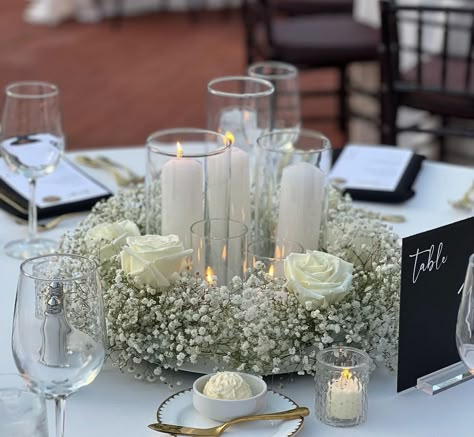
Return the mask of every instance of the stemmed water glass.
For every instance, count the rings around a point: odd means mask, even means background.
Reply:
[[[274,86],[274,92],[271,97],[272,106],[270,130],[283,129],[289,129],[296,130],[301,127],[301,116],[300,97],[298,69],[293,65],[286,63],[274,61],[265,61],[251,64],[248,69],[249,76],[267,80]]]
[[[27,81],[10,84],[6,88],[2,115],[0,137],[0,151],[10,169],[25,176],[29,183],[28,238],[9,242],[5,247],[6,254],[16,258],[25,259],[54,252],[57,246],[55,241],[37,237],[36,183],[37,178],[51,173],[56,168],[64,149],[64,137],[62,128],[59,104],[59,91],[56,85],[44,82]]]
[[[56,410],[56,437],[64,437],[64,423],[65,403],[67,396],[93,381],[102,367],[105,356],[105,327],[101,289],[94,261],[84,257],[64,254],[56,254],[38,257],[24,261],[21,265],[15,304],[12,337],[12,347],[14,359],[19,372],[31,381],[33,390],[44,394],[46,398],[55,400]]]

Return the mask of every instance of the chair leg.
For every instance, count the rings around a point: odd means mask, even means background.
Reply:
[[[445,161],[446,157],[446,136],[444,135],[439,135],[438,137],[439,149],[439,160],[441,161]],[[443,129],[447,128],[449,119],[445,116],[441,116],[441,126]]]
[[[339,125],[344,134],[347,135],[348,131],[348,115],[347,92],[347,67],[348,66],[344,65],[339,68],[340,79],[338,96],[339,98]]]

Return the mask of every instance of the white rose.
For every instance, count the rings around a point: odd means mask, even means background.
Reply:
[[[119,253],[126,241],[126,238],[130,236],[139,236],[140,234],[139,230],[136,224],[129,220],[123,220],[123,221],[112,223],[102,223],[88,230],[85,237],[87,245],[91,248],[99,244],[99,258],[102,262]]]
[[[177,235],[159,236],[161,235],[146,235],[144,236],[127,237],[127,244],[120,253],[121,257],[121,265],[123,270],[130,275],[139,277],[143,283],[155,288],[162,286],[170,286],[169,280],[174,273],[179,273],[185,266],[185,258],[192,253],[191,249],[185,250]]]
[[[294,293],[303,306],[308,301],[312,301],[314,307],[322,306],[326,307],[330,304],[340,301],[349,291],[352,279],[352,273],[353,265],[333,255],[317,251],[309,251],[305,254],[292,253],[286,258],[285,265],[285,274],[287,281],[286,287]]]

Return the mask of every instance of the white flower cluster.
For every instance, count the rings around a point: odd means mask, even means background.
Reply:
[[[163,379],[162,369],[177,369],[197,364],[207,363],[220,370],[230,369],[258,374],[267,374],[293,371],[314,374],[316,351],[335,344],[349,344],[366,350],[376,362],[381,362],[391,368],[395,365],[397,351],[400,274],[400,250],[398,237],[378,220],[367,213],[353,208],[350,199],[333,190],[330,194],[326,251],[353,264],[352,285],[342,300],[319,306],[311,300],[302,302],[288,289],[284,278],[273,278],[264,272],[263,265],[257,265],[245,281],[235,277],[229,287],[209,285],[199,274],[183,273],[173,278],[169,287],[153,288],[121,269],[120,255],[114,255],[107,261],[100,264],[106,308],[107,328],[112,356],[120,368],[132,370],[144,365],[148,370],[148,380]],[[117,194],[104,202],[98,204],[80,226],[63,237],[62,251],[83,254],[98,254],[100,246],[91,249],[91,243],[86,244],[85,237],[89,230],[100,223],[130,220],[136,223],[143,235],[145,222],[143,186]]]

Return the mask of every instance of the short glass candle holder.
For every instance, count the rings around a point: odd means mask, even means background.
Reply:
[[[151,234],[170,235],[177,234],[186,249],[191,248],[191,238],[190,229],[193,223],[215,217],[228,218],[230,203],[230,140],[219,133],[201,129],[179,128],[155,132],[147,138],[147,165],[145,185],[146,191],[146,233]]]
[[[250,267],[254,268],[257,262],[263,262],[265,271],[272,277],[285,277],[284,266],[286,257],[291,253],[304,253],[304,248],[298,242],[285,240],[266,239],[268,240],[256,240],[248,245],[247,254],[247,259]]]
[[[226,285],[236,276],[242,278],[247,266],[246,256],[247,242],[247,235],[248,229],[246,225],[238,221],[223,219],[211,219],[199,221],[193,224],[191,228],[193,254],[192,259],[193,271],[202,275],[210,285],[216,285],[216,280],[218,285]]]
[[[330,169],[332,152],[330,142],[327,138],[318,132],[307,130],[280,129],[260,137],[257,141],[257,162],[255,182],[253,236],[254,240],[271,239],[296,241],[306,249],[315,250],[324,245],[324,236],[327,207],[327,196],[328,192],[327,177]]]
[[[47,414],[45,400],[42,395],[30,391],[27,380],[17,374],[0,374],[0,435],[7,437],[21,437],[25,436],[48,437],[48,431]]]
[[[350,347],[332,347],[321,351],[317,354],[316,385],[316,397],[315,412],[318,419],[328,425],[343,427],[358,425],[366,420],[368,407],[367,390],[369,378],[370,357],[363,351]]]

